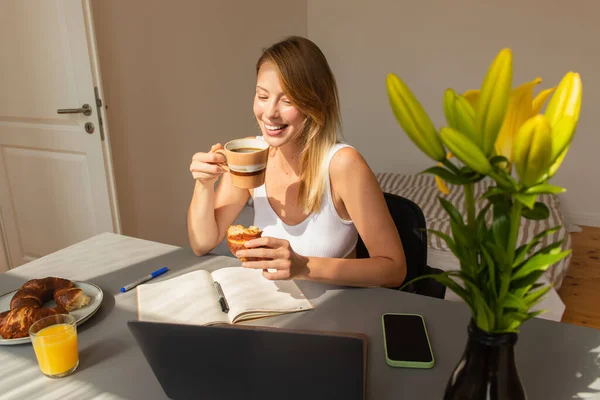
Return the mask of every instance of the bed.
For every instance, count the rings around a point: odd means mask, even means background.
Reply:
[[[451,190],[450,194],[444,196],[437,188],[434,176],[427,174],[402,174],[385,172],[376,174],[377,179],[383,191],[402,196],[411,200],[420,206],[424,213],[428,229],[435,229],[450,235],[450,225],[449,218],[439,203],[438,196],[442,196],[448,200],[464,214],[464,196],[461,188],[449,186]],[[527,242],[535,235],[553,226],[562,225],[561,229],[543,239],[542,245],[546,245],[563,239],[562,249],[571,249],[571,239],[570,234],[566,228],[558,197],[554,195],[541,195],[537,200],[544,203],[550,210],[550,217],[546,220],[541,221],[523,220],[520,230],[518,239],[520,244]],[[554,288],[534,309],[545,309],[549,312],[539,315],[542,318],[560,321],[565,307],[557,292],[561,286],[568,269],[571,257],[570,255],[559,262],[551,266],[541,278],[539,282],[550,283]],[[459,262],[443,240],[437,236],[429,234],[428,239],[428,265],[447,271],[459,268]],[[488,178],[475,184],[475,195],[478,196],[486,191],[493,182]],[[462,301],[453,293],[447,290],[446,299],[451,300]],[[482,201],[477,208],[477,211],[484,205]]]

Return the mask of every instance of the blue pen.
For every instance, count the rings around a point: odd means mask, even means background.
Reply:
[[[124,293],[124,292],[128,291],[137,286],[150,280],[163,274],[168,271],[168,267],[164,267],[144,277],[121,288],[120,291]]]

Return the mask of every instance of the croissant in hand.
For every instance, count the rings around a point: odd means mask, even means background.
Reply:
[[[231,225],[227,231],[227,238],[228,246],[232,254],[235,256],[237,251],[245,248],[245,242],[254,239],[261,238],[262,232],[258,227],[252,226],[246,228],[242,225]],[[243,262],[250,261],[258,261],[263,260],[262,258],[250,257],[242,257],[238,258]]]
[[[23,285],[12,298],[9,311],[0,314],[0,336],[5,339],[19,338],[28,336],[29,327],[37,320],[53,315],[67,313],[88,304],[90,299],[81,289],[76,287],[70,280],[54,277],[30,280]],[[58,305],[54,308],[42,308],[43,304],[52,299]]]

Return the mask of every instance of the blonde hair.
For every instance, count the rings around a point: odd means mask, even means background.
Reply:
[[[324,161],[331,147],[337,143],[338,133],[341,129],[341,123],[338,92],[335,78],[323,53],[313,42],[303,37],[292,36],[264,50],[256,65],[257,75],[264,62],[271,62],[278,72],[283,91],[295,107],[306,116],[303,129],[297,138],[303,149],[300,158],[300,178],[298,201],[304,208],[306,214],[320,211],[322,196],[326,186],[326,174],[327,168]]]

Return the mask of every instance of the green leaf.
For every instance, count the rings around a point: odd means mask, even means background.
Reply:
[[[482,252],[487,265],[488,266],[489,282],[492,289],[491,292],[495,300],[498,296],[498,290],[496,284],[496,270],[493,258],[491,257],[489,253],[486,249],[482,247]]]
[[[566,189],[558,186],[552,185],[545,183],[528,188],[525,192],[527,194],[558,194],[562,193],[566,191]]]
[[[540,301],[546,293],[552,289],[552,286],[548,285],[548,286],[542,288],[538,290],[531,292],[526,296],[525,296],[523,300],[527,305],[529,309],[531,307]]]
[[[503,320],[503,324],[504,324],[508,327],[504,328],[508,331],[516,331],[519,326],[522,322],[528,318],[528,314],[523,312],[514,311],[504,314]]]
[[[516,289],[512,289],[512,294],[513,292],[515,296],[524,297],[525,297],[529,291],[529,290],[533,290],[545,285],[545,283],[535,283],[532,285],[523,287]]]
[[[508,263],[506,251],[503,247],[493,242],[486,242],[485,245],[490,252],[490,255],[492,255],[496,263],[496,265],[500,266],[502,271],[506,269]]]
[[[513,274],[511,278],[512,281],[518,280],[527,276],[531,273],[538,270],[544,271],[551,265],[559,261],[571,253],[571,249],[561,252],[552,252],[547,254],[543,253],[536,254],[531,257],[521,266],[515,269]]]
[[[542,270],[536,270],[525,277],[517,280],[510,281],[510,290],[514,292],[516,290],[522,288],[528,288],[532,285],[543,275],[544,271]]]
[[[442,167],[436,166],[427,169],[421,172],[423,174],[431,174],[436,175],[445,181],[456,185],[460,185],[468,183],[468,180],[454,174],[450,171]]]
[[[492,225],[492,229],[494,237],[496,243],[503,248],[507,248],[508,239],[510,228],[510,221],[507,215],[502,215],[494,220]]]
[[[489,200],[493,205],[493,217],[496,218],[502,215],[510,215],[512,200],[511,202],[510,197],[505,194],[500,195],[495,195],[489,198]]]
[[[534,220],[544,220],[548,218],[550,214],[550,212],[548,208],[545,204],[540,202],[536,202],[533,209],[525,208],[522,210],[522,216],[527,219]]]
[[[527,207],[531,210],[533,210],[536,203],[537,194],[531,194],[517,193],[515,194],[514,195],[515,199]]]
[[[477,215],[476,220],[476,224],[485,224],[487,214],[492,205],[492,203],[488,202],[479,212]]]
[[[544,283],[536,283],[532,285],[532,289],[536,289],[545,285]]]
[[[474,312],[473,302],[469,293],[448,276],[451,271],[442,272],[442,273],[422,275],[411,280],[407,282],[400,287],[400,290],[409,285],[421,280],[426,279],[433,279],[440,283],[446,287],[451,290],[461,298],[471,309]]]
[[[476,173],[476,171],[471,168],[467,166],[464,166],[460,168],[460,173],[464,175],[467,175]]]
[[[510,320],[510,321],[505,329],[506,332],[518,332],[518,330],[517,328],[521,325],[521,321],[519,320]]]
[[[497,156],[492,157],[489,161],[492,166],[503,162],[508,163],[509,161],[505,156],[499,155],[495,155]]]
[[[426,231],[435,235],[439,237],[443,240],[454,253],[453,249],[456,247],[454,240],[448,235],[440,231],[431,229],[426,229]]]
[[[429,229],[425,230],[437,236],[438,236],[445,241],[452,253],[460,260],[466,262],[467,258],[466,259],[465,248],[463,247],[457,246],[454,240],[448,235],[440,231]]]
[[[528,320],[544,313],[548,311],[544,309],[545,310],[541,310],[534,312],[528,313],[527,317],[521,322],[524,322]]]
[[[458,174],[459,170],[460,169],[449,160],[447,159],[443,159],[445,160],[441,161],[444,166],[445,166],[456,174]]]
[[[462,280],[467,284],[475,286],[475,288],[479,288],[474,278],[467,273],[466,273],[462,270],[458,271],[452,270],[454,271],[447,271],[448,273],[447,275],[451,277],[456,277]]]
[[[518,191],[518,185],[517,181],[513,178],[505,168],[501,168],[496,165],[493,168],[493,172],[488,174],[496,183],[500,187],[511,193],[514,193]]]
[[[475,295],[474,300],[476,312],[475,318],[477,326],[481,329],[487,332],[491,331],[493,329],[495,321],[495,317],[488,305],[485,302],[483,296]]]
[[[481,195],[479,199],[489,199],[493,204],[494,200],[492,198],[499,195],[503,195],[507,193],[507,191],[498,187],[494,186],[493,186],[489,188],[488,189],[485,193]]]
[[[515,289],[512,289],[512,294],[513,292],[516,296],[525,297],[527,293],[531,290],[534,290],[541,287],[545,285],[545,283],[533,283],[535,284]]]
[[[539,254],[543,254],[556,253],[562,248],[562,245],[565,239],[561,239],[542,248],[538,250],[534,253],[533,252],[532,257]]]
[[[445,199],[441,197],[438,197],[439,200],[442,206],[446,211],[451,219],[452,220],[459,224],[464,226],[464,222],[463,218],[461,214],[455,207],[452,203]]]
[[[542,238],[546,236],[554,233],[561,229],[560,225],[547,229],[534,236],[528,243],[521,246],[517,249],[516,254],[515,260],[513,266],[516,266],[523,262],[526,256],[534,246],[535,246],[540,242]]]
[[[477,217],[475,221],[475,226],[476,238],[480,244],[485,240],[488,233],[488,231],[486,219],[486,215],[488,211],[491,206],[491,203],[488,203],[480,212]]]
[[[470,236],[468,229],[465,225],[461,225],[457,224],[453,219],[450,222],[451,227],[452,235],[455,240],[458,248],[463,247],[467,248],[471,246]]]
[[[505,308],[510,308],[515,309],[519,311],[527,311],[528,307],[526,303],[523,299],[523,298],[517,296],[512,293],[508,292],[504,299],[503,306]]]

